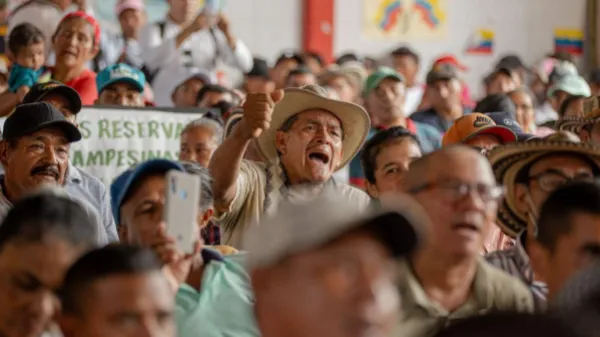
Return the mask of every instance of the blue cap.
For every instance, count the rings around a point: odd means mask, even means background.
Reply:
[[[145,88],[145,81],[146,83],[145,75],[141,71],[123,63],[119,63],[105,68],[97,74],[96,81],[98,93],[102,92],[108,85],[119,82],[124,82],[133,85],[138,91],[143,92]]]
[[[129,169],[114,179],[110,186],[111,206],[114,218],[116,223],[119,224],[120,220],[120,208],[133,183],[141,176],[149,172],[177,170],[178,171],[184,171],[184,167],[177,162],[171,160],[161,159],[153,159],[141,163]]]
[[[517,135],[517,141],[525,141],[535,136],[524,132],[519,124],[510,112],[491,112],[485,114],[488,116],[494,121],[496,125],[507,127]]]

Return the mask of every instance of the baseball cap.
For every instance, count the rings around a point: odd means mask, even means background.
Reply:
[[[498,137],[502,144],[517,141],[517,135],[510,129],[506,127],[497,125],[492,118],[484,114],[478,113],[471,113],[457,119],[444,135],[442,141],[443,146],[461,143],[475,136],[482,135],[492,135]]]
[[[437,58],[434,62],[432,68],[434,68],[439,65],[450,65],[459,70],[463,71],[467,71],[468,69],[469,68],[460,62],[458,60],[454,55],[450,54],[446,54]]]
[[[534,137],[534,135],[525,133],[519,124],[510,112],[491,112],[485,114],[488,116],[494,121],[496,125],[505,127],[511,130],[517,137],[517,141],[525,141]]]
[[[143,92],[144,90],[146,80],[143,72],[128,65],[123,63],[119,63],[108,67],[99,72],[96,77],[97,89],[100,94],[106,87],[115,83],[127,83],[133,85],[139,92]]]
[[[569,75],[579,75],[576,66],[572,63],[568,61],[559,61],[553,66],[552,70],[548,76],[548,82],[551,84],[558,82],[560,79]]]
[[[364,94],[365,96],[369,94],[378,87],[381,82],[385,79],[390,78],[396,80],[400,82],[404,82],[405,80],[403,76],[395,70],[389,67],[382,66],[377,68],[372,74],[367,77],[364,88]]]
[[[80,132],[76,126],[65,118],[61,111],[52,105],[46,102],[36,102],[18,105],[13,113],[5,121],[3,129],[3,140],[15,139],[33,133],[42,129],[54,127],[58,128],[62,131],[69,142],[75,142],[81,140],[82,136]]]
[[[410,196],[396,196],[384,206],[376,207],[366,210],[356,206],[348,197],[336,194],[334,189],[328,187],[322,194],[311,200],[303,202],[284,201],[278,205],[276,213],[264,219],[259,226],[254,226],[245,235],[242,242],[242,248],[249,252],[247,263],[250,268],[263,267],[276,264],[292,255],[320,247],[353,230],[364,229],[369,231],[390,250],[394,257],[404,256],[416,248],[427,224],[427,217],[418,204]]]
[[[524,64],[518,55],[507,55],[501,58],[496,66],[496,68],[505,68],[515,70],[522,68],[525,68]]]
[[[268,64],[266,60],[259,58],[254,58],[253,61],[253,66],[250,72],[246,73],[247,78],[248,77],[261,77],[265,79],[269,79],[269,69],[270,71]]]
[[[62,96],[68,101],[72,112],[76,114],[79,113],[82,107],[82,102],[78,93],[72,88],[60,82],[53,80],[42,83],[38,83],[32,86],[30,90],[23,99],[23,104],[29,103],[38,102],[48,95],[55,94]]]
[[[126,10],[131,9],[142,11],[144,10],[144,5],[143,0],[121,0],[119,1],[118,1],[115,7],[115,13],[117,17],[120,16],[121,13]]]
[[[141,163],[129,169],[114,179],[110,186],[111,206],[114,218],[118,224],[120,221],[120,208],[135,181],[145,174],[153,172],[166,172],[172,170],[185,171],[183,166],[177,162],[165,159],[153,159]]]
[[[170,93],[174,92],[176,89],[187,81],[191,79],[198,79],[206,85],[215,84],[217,81],[216,74],[207,72],[195,67],[189,67],[181,66],[176,70],[172,72],[172,76],[170,77],[172,85],[172,89]]]
[[[458,75],[456,67],[450,64],[439,64],[434,66],[431,71],[427,74],[426,79],[426,85],[430,85],[438,81],[445,80],[449,80],[453,79],[458,78]]]
[[[588,84],[582,76],[576,75],[568,75],[561,78],[556,82],[549,88],[547,93],[547,97],[551,97],[558,91],[563,91],[569,94],[569,95],[584,96],[586,97],[591,96],[591,90]]]

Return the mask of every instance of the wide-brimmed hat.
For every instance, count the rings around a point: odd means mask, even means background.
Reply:
[[[275,105],[271,118],[270,128],[261,134],[257,141],[258,147],[264,158],[271,162],[276,162],[278,158],[277,149],[275,143],[276,134],[287,120],[297,114],[308,110],[317,109],[321,109],[329,112],[336,116],[341,122],[343,130],[343,136],[342,145],[343,155],[340,163],[336,170],[345,166],[356,154],[360,149],[365,141],[370,128],[370,119],[366,111],[357,104],[335,100],[327,98],[327,91],[318,85],[311,85],[300,88],[291,88],[285,89],[285,94],[283,99]]]
[[[353,82],[356,87],[362,92],[365,81],[367,77],[367,73],[363,65],[359,62],[348,62],[341,66],[334,64],[329,66],[322,75],[319,76],[319,82],[323,85],[327,85],[328,82],[334,78],[339,77],[343,77],[348,79]]]
[[[491,150],[488,154],[488,158],[494,172],[497,182],[506,188],[505,198],[499,206],[497,223],[504,233],[514,238],[526,228],[528,220],[526,214],[517,208],[516,201],[514,197],[516,181],[519,177],[520,172],[541,158],[548,155],[555,154],[569,154],[586,158],[592,163],[596,165],[595,169],[600,171],[600,146],[592,143],[587,143],[541,139],[534,139],[524,142],[511,143],[499,146]]]
[[[596,123],[600,122],[600,96],[591,96],[593,97],[586,98],[583,103],[583,117],[566,117],[559,120],[556,124],[556,129],[560,131],[568,131],[573,132],[579,135],[582,128],[587,125],[592,125]]]

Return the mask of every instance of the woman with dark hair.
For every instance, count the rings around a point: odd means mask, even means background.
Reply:
[[[560,119],[568,117],[584,117],[583,106],[584,100],[588,97],[579,95],[573,95],[566,98],[564,102],[562,103],[560,108],[558,112]]]

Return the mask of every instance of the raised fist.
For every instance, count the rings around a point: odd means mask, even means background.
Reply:
[[[270,127],[271,117],[276,103],[280,102],[284,96],[284,92],[280,89],[269,94],[261,93],[249,93],[243,105],[243,116],[239,126],[243,136],[248,139],[257,138],[266,130]]]

